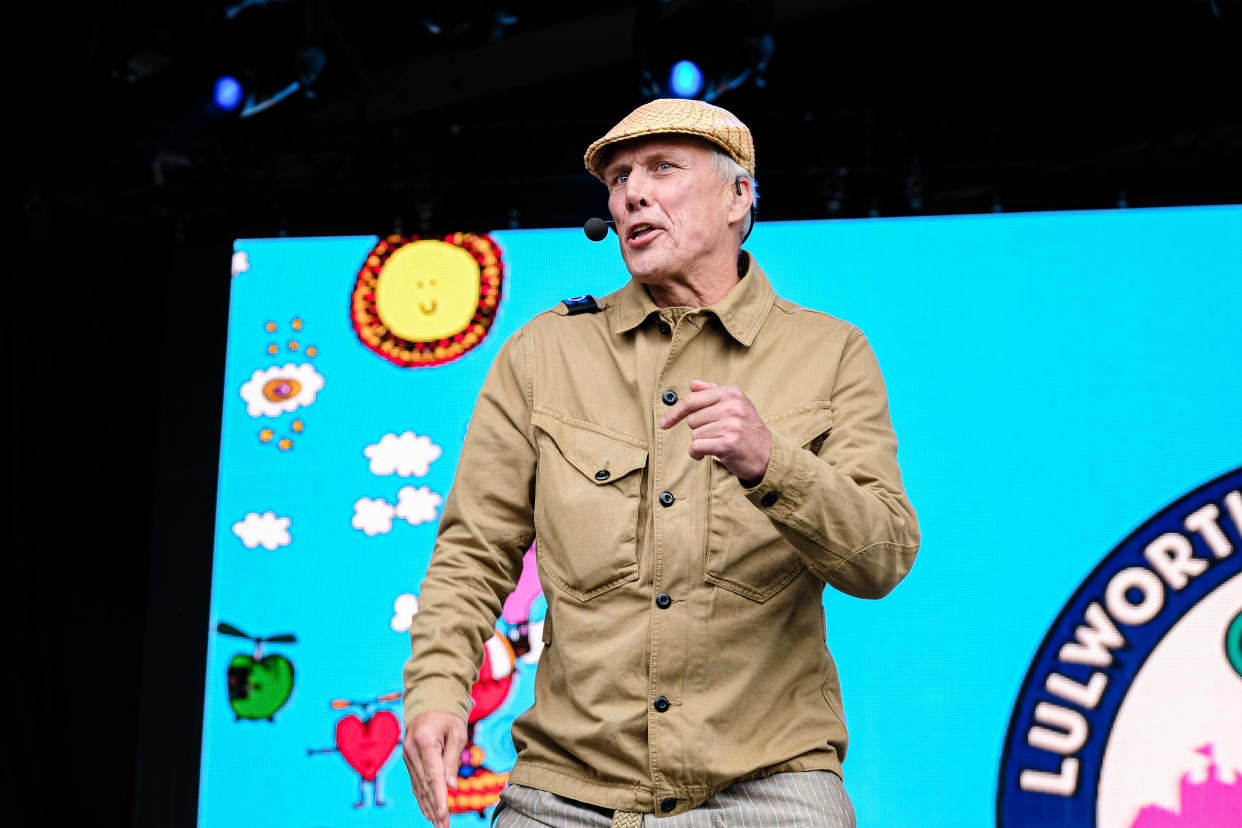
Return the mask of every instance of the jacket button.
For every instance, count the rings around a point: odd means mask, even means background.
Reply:
[[[602,469],[595,473],[595,479],[599,481],[607,481],[610,477],[610,471]],[[765,503],[764,505],[770,505]]]
[[[766,494],[761,498],[760,503],[763,507],[771,507],[779,500],[779,492],[771,491]]]
[[[669,491],[664,491],[659,496],[659,501],[662,506],[667,507],[671,506],[675,502],[675,498]]]
[[[669,700],[665,697],[661,696],[654,700],[653,706],[657,712],[666,712],[669,708],[671,706]]]
[[[662,592],[656,596],[656,603],[659,608],[666,609],[671,605],[672,601],[671,596],[667,593]]]
[[[671,326],[665,321],[661,320],[658,324],[658,329],[661,334],[666,335],[671,334],[672,330]]]
[[[677,805],[677,799],[669,797],[662,800],[660,806],[662,811],[666,813],[673,811]]]
[[[670,389],[663,392],[662,397],[664,404],[671,406],[677,402],[678,396],[675,391]]]

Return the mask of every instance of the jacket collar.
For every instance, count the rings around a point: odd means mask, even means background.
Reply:
[[[750,347],[775,299],[774,290],[751,253],[743,251],[748,263],[745,276],[719,301],[705,310],[716,315],[727,332],[740,344]],[[619,334],[634,329],[659,309],[653,302],[644,286],[632,278],[623,288],[616,293],[613,330]]]

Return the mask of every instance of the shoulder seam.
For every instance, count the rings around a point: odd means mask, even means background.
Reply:
[[[860,329],[853,323],[822,310],[801,305],[783,297],[777,296],[774,305],[780,309],[785,315],[790,316],[796,313],[805,312],[845,326],[851,330],[851,335],[847,340],[847,344],[859,335],[863,335]]]

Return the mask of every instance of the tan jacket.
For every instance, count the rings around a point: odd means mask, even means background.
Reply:
[[[903,490],[881,372],[864,335],[847,323],[778,298],[752,257],[746,276],[714,307],[703,309],[658,309],[636,281],[602,300],[603,312],[568,314],[564,304],[537,316],[504,345],[479,396],[411,630],[412,656],[405,668],[405,721],[432,709],[466,716],[482,653],[533,536],[548,609],[532,708],[512,726],[518,759],[510,781],[610,808],[670,815],[695,807],[733,781],[784,771],[824,769],[840,773],[847,742],[837,671],[826,646],[822,594],[825,582],[851,595],[877,599],[890,591],[910,569],[920,541],[916,518]],[[774,435],[771,459],[765,478],[748,490],[714,458],[691,460],[687,424],[663,431],[657,422],[695,378],[738,387],[749,396]]]

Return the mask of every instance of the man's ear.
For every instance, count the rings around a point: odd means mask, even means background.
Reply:
[[[728,215],[730,225],[742,219],[750,212],[753,200],[752,183],[749,177],[736,176],[731,194],[733,199]]]

